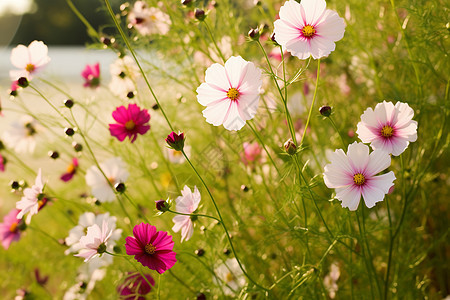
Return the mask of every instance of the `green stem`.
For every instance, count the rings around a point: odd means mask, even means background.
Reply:
[[[172,131],[174,131],[173,127],[166,114],[163,108],[157,98],[149,82],[147,77],[138,60],[134,50],[116,18],[111,6],[109,0],[105,0],[105,3],[112,19],[113,19],[114,23],[126,45],[133,57],[151,93],[162,113],[167,123]]]
[[[304,130],[300,144],[301,146],[303,143],[304,139],[306,135],[307,130],[312,114],[312,112],[314,105],[317,93],[319,80],[320,70],[320,59],[318,59],[317,70],[317,75],[316,80],[315,89],[312,102],[311,105],[308,116],[305,126]]]
[[[347,148],[346,143],[345,143],[343,138],[334,121],[330,115],[328,118],[330,121],[333,127],[338,134],[342,143],[343,147],[343,151],[344,150]]]
[[[365,232],[363,232],[363,227],[362,227],[359,219],[358,212],[356,212],[356,217],[357,219],[360,236],[361,243],[360,244],[365,265],[366,265],[367,273],[369,277],[370,287],[372,299],[374,299],[374,290],[373,283],[372,272],[368,262],[367,259],[365,251]],[[359,205],[363,205],[365,204],[361,204]]]
[[[392,225],[391,215],[390,211],[389,202],[387,196],[385,201],[387,206],[387,210],[389,223],[389,238],[390,236],[389,251],[388,260],[386,273],[385,277],[384,298],[386,300],[388,299],[389,286],[390,286],[389,282],[390,270],[392,261],[393,249],[394,242],[393,238]]]
[[[374,275],[376,284],[380,298],[382,295],[381,286],[379,282],[379,279],[374,266],[373,262],[373,258],[371,252],[369,243],[366,236],[365,219],[365,212],[364,214],[365,206],[363,205],[361,205],[362,209],[362,223],[364,235],[364,239],[365,245],[367,252],[370,264],[370,266]]]
[[[100,39],[100,37],[97,32],[90,24],[87,20],[74,5],[71,0],[66,0],[67,3],[71,9],[80,20],[88,29],[88,33],[91,37],[95,37],[98,39]]]
[[[202,22],[205,26],[212,41],[219,55],[223,61],[224,64],[226,61],[226,60],[223,54],[218,46],[210,29],[206,21],[202,21]]]
[[[204,217],[216,220],[216,221],[221,222],[220,220],[215,217],[207,215],[201,214],[188,214],[175,211],[173,211],[169,209],[167,209],[167,211],[178,215],[181,215],[195,217]]]

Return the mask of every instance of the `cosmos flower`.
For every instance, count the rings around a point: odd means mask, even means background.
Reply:
[[[223,291],[225,295],[231,296],[235,296],[237,291],[244,287],[246,280],[244,274],[240,268],[238,262],[235,258],[230,258],[220,265],[215,269],[215,273],[220,280],[219,282],[216,277],[213,277],[213,282],[218,285],[223,287]]]
[[[194,213],[197,209],[201,199],[200,193],[196,186],[194,188],[194,192],[192,192],[188,186],[184,186],[183,190],[181,191],[182,195],[176,198],[176,211],[182,213],[186,214],[190,214]],[[175,224],[172,229],[175,233],[181,230],[181,242],[189,240],[192,236],[194,231],[193,219],[194,217],[183,215],[177,215],[172,219]]]
[[[375,110],[371,108],[366,109],[361,118],[361,122],[358,123],[356,132],[363,143],[369,143],[373,149],[379,149],[391,154],[397,156],[404,152],[408,146],[410,142],[415,142],[417,139],[417,122],[412,119],[414,115],[414,111],[407,103],[397,102],[395,106],[390,102],[384,101],[376,105]]]
[[[244,151],[241,155],[241,159],[245,165],[247,165],[255,162],[259,162],[261,159],[262,147],[256,142],[251,143],[245,142],[243,144]]]
[[[100,84],[100,70],[99,63],[97,63],[93,65],[86,65],[85,69],[83,70],[81,74],[84,79],[85,79],[85,83],[82,85],[85,87],[95,88],[99,86]]]
[[[124,282],[118,286],[117,290],[121,297],[120,299],[127,300],[145,300],[145,295],[149,293],[153,289],[151,288],[155,285],[155,281],[150,274],[145,274],[145,279],[141,274],[137,273],[133,273],[129,272],[126,276]]]
[[[338,280],[340,276],[340,271],[339,267],[336,263],[332,263],[330,267],[330,273],[325,276],[323,281],[324,285],[328,292],[329,297],[333,300],[336,296],[336,292],[338,291],[337,279]]]
[[[279,14],[280,18],[274,22],[274,28],[275,38],[278,43],[289,52],[300,59],[306,59],[311,56],[316,59],[328,56],[335,48],[335,42],[343,38],[345,27],[344,19],[340,18],[336,12],[325,8],[326,4],[325,0],[302,0],[300,4],[294,0],[288,0],[280,9]]]
[[[123,58],[119,58],[112,64],[110,66],[111,81],[109,85],[109,89],[113,94],[122,98],[127,98],[130,93],[135,93],[136,89],[136,82],[141,76],[140,71],[133,58],[129,56],[124,56]]]
[[[120,141],[122,141],[128,136],[132,144],[136,139],[138,134],[144,135],[150,128],[150,125],[148,125],[150,118],[147,109],[142,109],[135,104],[129,104],[127,109],[123,106],[117,107],[115,111],[111,114],[117,123],[109,124],[109,128],[111,135],[116,137]]]
[[[19,223],[23,220],[16,218],[20,210],[14,209],[9,212],[5,217],[4,215],[3,223],[0,223],[0,240],[2,244],[3,248],[7,250],[12,242],[20,240],[21,232],[19,228]]]
[[[375,175],[389,167],[391,163],[391,158],[386,152],[379,150],[374,150],[369,156],[369,146],[355,142],[348,146],[347,156],[342,149],[338,149],[328,157],[331,162],[325,166],[324,181],[328,188],[336,188],[336,198],[342,201],[342,207],[347,207],[352,211],[357,209],[362,196],[367,207],[370,208],[374,206],[376,202],[382,201],[389,190],[393,186],[393,182],[396,178],[392,171],[381,175]]]
[[[122,233],[122,229],[116,229],[116,217],[110,215],[108,212],[103,214],[96,215],[91,212],[87,212],[79,216],[78,225],[73,228],[69,231],[69,235],[65,239],[65,243],[69,248],[65,252],[66,255],[73,253],[77,253],[82,247],[80,242],[80,238],[86,234],[87,228],[96,224],[100,227],[104,221],[107,223],[108,227],[112,232],[108,242],[108,246],[107,250],[111,252],[112,251],[116,241],[120,238]],[[102,266],[107,264],[107,262],[101,264]],[[108,258],[111,256],[102,256]]]
[[[76,173],[78,168],[78,159],[73,157],[72,162],[67,168],[66,173],[63,174],[60,178],[62,181],[67,182],[71,180]]]
[[[11,55],[11,63],[20,70],[11,70],[10,73],[11,80],[16,80],[21,77],[25,77],[29,80],[31,80],[33,75],[38,72],[46,65],[50,62],[50,58],[48,55],[48,47],[41,41],[32,41],[28,47],[23,45],[19,45],[12,50]]]
[[[89,294],[91,293],[95,286],[96,282],[101,280],[105,277],[106,273],[106,269],[99,269],[89,270],[89,263],[81,265],[78,270],[78,274],[76,278],[77,283],[69,288],[65,293],[62,300],[86,300]]]
[[[87,234],[80,238],[80,242],[81,248],[76,256],[85,258],[85,263],[91,259],[96,256],[101,255],[107,250],[107,243],[112,234],[112,229],[108,228],[108,223],[104,220],[101,228],[96,224],[93,225],[87,228]]]
[[[226,129],[235,131],[239,130],[245,125],[245,121],[251,119],[255,116],[260,98],[259,93],[262,84],[261,75],[261,70],[255,67],[254,63],[246,61],[241,56],[235,57],[233,56],[227,60],[224,67],[217,63],[213,64],[206,70],[205,77],[205,83],[202,83],[197,89],[197,98],[199,103],[207,108],[202,112],[207,122],[215,126],[223,125]]]
[[[120,157],[114,157],[102,163],[100,163],[100,167],[105,175],[107,180],[97,166],[93,166],[88,169],[85,176],[86,183],[92,188],[92,195],[96,198],[101,202],[112,202],[115,198],[115,194],[111,186],[113,187],[119,183],[124,183],[127,179],[129,175],[128,171],[126,169],[126,165]]]
[[[13,149],[16,153],[33,153],[35,149],[36,145],[36,135],[38,132],[38,125],[37,121],[30,116],[22,116],[18,121],[14,121],[11,125],[9,129],[4,131],[3,136],[3,140],[8,147]]]
[[[174,243],[171,236],[165,231],[157,231],[155,226],[144,223],[140,223],[133,228],[133,237],[130,236],[126,238],[126,253],[129,255],[134,255],[134,258],[144,266],[156,271],[161,274],[172,267],[176,262],[176,254],[173,250]]]
[[[170,29],[171,21],[169,15],[163,12],[159,9],[154,7],[148,7],[144,1],[136,1],[132,9],[128,15],[128,22],[129,20],[128,28],[134,28],[142,35],[146,35],[159,34],[163,35],[167,34]]]
[[[24,195],[21,200],[16,203],[16,208],[20,210],[17,216],[17,219],[23,219],[24,214],[28,213],[27,220],[26,218],[26,223],[29,224],[33,215],[37,214],[39,210],[45,203],[43,191],[44,185],[42,178],[41,169],[39,169],[38,174],[35,180],[35,184],[30,188],[26,188],[23,193]]]

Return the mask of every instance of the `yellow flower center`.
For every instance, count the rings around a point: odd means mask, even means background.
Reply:
[[[67,173],[73,173],[75,170],[75,166],[72,164],[70,164],[67,168],[67,170],[66,168]]]
[[[156,251],[156,247],[149,243],[149,245],[148,243],[145,247],[145,252],[150,255],[154,254]]]
[[[231,100],[237,100],[237,98],[238,98],[240,94],[238,90],[235,88],[230,88],[227,93],[227,97]]]
[[[9,229],[9,231],[13,233],[17,230],[18,222],[13,222],[15,223],[12,223]]]
[[[359,186],[363,185],[365,183],[365,179],[364,175],[360,174],[362,173],[358,173],[354,175],[353,179],[355,184]]]
[[[27,64],[25,68],[26,71],[30,73],[31,73],[35,70],[35,66],[32,64]]]
[[[130,131],[134,129],[136,126],[136,125],[133,120],[130,120],[125,123],[125,128]]]
[[[381,135],[386,138],[389,138],[393,136],[394,129],[391,126],[388,125],[384,126],[381,130]]]
[[[313,26],[309,25],[307,25],[302,28],[302,32],[304,37],[308,37],[308,38],[313,36],[316,32],[316,31]]]

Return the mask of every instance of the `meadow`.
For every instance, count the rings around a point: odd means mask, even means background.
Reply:
[[[0,285],[3,299],[447,299],[450,294],[448,229],[449,209],[448,140],[449,92],[449,5],[443,0],[375,1],[316,1],[228,0],[138,1],[112,6],[108,0],[102,1],[98,14],[110,16],[110,22],[97,29],[77,9],[76,0],[65,0],[93,40],[86,46],[90,51],[107,50],[118,56],[110,66],[92,64],[79,67],[79,80],[68,82],[44,70],[52,64],[45,41],[32,41],[26,45],[12,45],[10,75],[12,84],[1,88],[0,121],[0,255]]]

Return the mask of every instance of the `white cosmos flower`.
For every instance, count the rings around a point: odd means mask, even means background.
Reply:
[[[244,286],[246,284],[246,280],[244,274],[240,268],[236,258],[230,258],[216,268],[215,272],[217,276],[220,280],[218,281],[216,277],[213,277],[213,282],[219,286],[223,287],[223,291],[225,295],[232,296],[236,295]]]
[[[182,213],[186,214],[190,214],[194,213],[197,209],[201,199],[201,195],[199,191],[195,185],[193,193],[188,186],[185,186],[183,190],[181,191],[182,195],[176,198],[176,211]],[[193,223],[190,216],[182,215],[177,215],[172,219],[175,224],[172,229],[175,233],[181,230],[181,243],[184,240],[188,240],[192,237],[194,229],[193,227]]]
[[[81,248],[76,256],[85,258],[85,263],[94,257],[95,257],[103,254],[107,249],[107,245],[108,241],[112,234],[112,230],[108,226],[108,221],[104,220],[101,227],[95,224],[87,228],[87,234],[81,237],[80,240]]]
[[[39,169],[38,174],[35,180],[35,184],[30,188],[26,188],[23,193],[24,195],[21,200],[16,203],[16,208],[21,211],[17,214],[17,219],[23,219],[24,214],[28,213],[27,220],[26,218],[26,223],[29,224],[32,216],[38,213],[39,209],[39,203],[41,196],[43,192],[44,184],[42,178],[41,169]]]
[[[129,26],[130,28],[134,27],[141,35],[146,35],[159,34],[163,35],[167,34],[170,29],[171,21],[169,15],[163,12],[159,9],[155,7],[148,7],[144,1],[136,1],[132,9],[128,15]]]
[[[133,58],[129,56],[125,56],[122,58],[118,58],[115,62],[110,65],[111,81],[109,85],[109,89],[113,94],[122,98],[126,98],[129,92],[135,92],[136,88],[136,82],[141,76],[140,71]]]
[[[388,153],[380,150],[374,150],[369,156],[369,146],[355,142],[348,146],[347,156],[342,149],[338,149],[328,157],[331,162],[325,166],[324,181],[328,188],[336,188],[336,198],[342,201],[342,207],[347,207],[352,211],[357,209],[362,196],[367,207],[370,208],[374,206],[376,202],[382,201],[389,190],[393,186],[393,182],[396,178],[392,171],[381,175],[375,175],[389,167],[391,163],[391,159]]]
[[[48,47],[41,41],[32,41],[28,47],[23,45],[19,45],[12,50],[11,55],[11,63],[20,70],[10,70],[10,77],[13,82],[21,77],[25,77],[30,80],[32,79],[32,75],[36,73],[41,70],[44,66],[50,62],[50,58],[48,55]]]
[[[91,292],[95,286],[96,282],[101,280],[105,277],[106,273],[106,269],[98,269],[98,268],[91,270],[90,267],[90,263],[86,264],[82,264],[78,270],[78,274],[76,278],[77,283],[68,289],[64,295],[62,300],[86,300],[88,296]],[[83,287],[80,283],[84,283],[87,284]]]
[[[227,60],[224,67],[217,63],[213,64],[206,70],[205,81],[197,89],[197,98],[199,103],[207,108],[202,112],[207,122],[215,126],[223,125],[226,129],[235,131],[239,130],[245,125],[245,121],[251,119],[255,116],[258,106],[260,96],[259,92],[262,84],[261,75],[261,70],[255,67],[254,63],[246,61],[241,56],[235,57],[233,56]]]
[[[12,122],[9,129],[4,131],[3,135],[3,139],[5,143],[8,147],[13,149],[17,153],[33,153],[35,149],[36,145],[36,135],[38,132],[38,124],[36,120],[30,116],[24,115],[17,121]]]
[[[100,167],[103,171],[107,178],[106,180],[103,175],[99,169],[95,165],[90,167],[87,171],[85,177],[86,182],[92,189],[92,195],[96,198],[101,202],[112,202],[115,198],[115,194],[111,186],[111,184],[113,188],[117,183],[124,183],[127,179],[129,175],[128,171],[126,169],[126,165],[120,157],[114,157],[102,163],[100,163]]]
[[[397,102],[395,106],[390,102],[384,101],[376,105],[375,110],[371,108],[366,109],[361,118],[361,122],[358,123],[356,132],[363,143],[369,143],[373,149],[379,149],[391,154],[397,156],[404,152],[408,146],[410,142],[415,142],[417,139],[417,122],[412,119],[414,115],[414,111],[407,103]]]
[[[338,14],[334,11],[327,9],[325,0],[301,0],[301,4],[294,0],[288,0],[280,9],[279,14],[280,18],[274,22],[274,27],[275,39],[279,44],[293,55],[301,59],[306,59],[311,56],[316,59],[328,56],[335,48],[335,42],[343,38],[345,27],[344,19],[340,18]]]
[[[323,281],[324,283],[325,288],[328,290],[328,294],[331,299],[334,299],[338,290],[337,280],[339,279],[340,275],[340,271],[339,267],[336,263],[332,263],[330,267],[330,273],[325,276]]]

